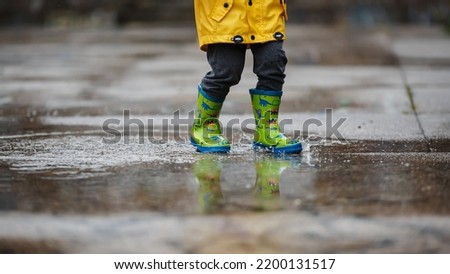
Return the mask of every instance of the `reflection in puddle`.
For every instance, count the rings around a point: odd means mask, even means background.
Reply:
[[[287,157],[289,156],[275,157],[269,157],[257,158],[254,162],[256,177],[253,186],[253,200],[254,207],[263,210],[275,210],[281,208],[280,197],[280,179],[283,172],[288,168],[297,168],[301,165],[298,157]],[[222,189],[222,184],[221,179],[223,162],[220,158],[213,155],[208,155],[195,162],[192,168],[193,173],[198,184],[198,202],[201,212],[206,213],[212,213],[220,211],[225,205],[226,201]]]
[[[221,183],[220,179],[221,175],[221,171],[220,162],[216,159],[212,159],[206,158],[198,161],[193,165],[193,173],[199,186],[198,189],[198,203],[202,211],[206,213],[212,212],[216,212],[223,200],[223,195],[221,187]]]
[[[281,207],[280,200],[280,181],[281,175],[287,168],[292,167],[299,167],[293,159],[291,161],[280,158],[263,158],[265,159],[260,159],[255,162],[256,172],[256,178],[254,190],[254,194],[262,209],[269,210],[277,209]]]

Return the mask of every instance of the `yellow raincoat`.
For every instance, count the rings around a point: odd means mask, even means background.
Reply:
[[[287,21],[286,0],[194,0],[197,31],[200,48],[206,52],[208,44],[223,43],[232,43],[243,44],[260,43],[285,39],[285,19]]]

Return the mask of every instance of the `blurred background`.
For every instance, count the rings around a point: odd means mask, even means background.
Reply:
[[[111,26],[155,22],[162,22],[170,24],[182,22],[193,24],[193,0],[167,0],[163,1],[151,0],[1,0],[0,5],[0,25],[19,26],[29,25],[102,26],[107,25]],[[425,25],[444,25],[450,32],[450,1],[446,0],[316,0],[312,1],[290,0],[288,2],[291,22],[296,23],[333,24],[346,24],[362,26],[371,26],[379,24],[411,23]]]

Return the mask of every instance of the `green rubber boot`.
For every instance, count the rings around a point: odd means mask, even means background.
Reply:
[[[278,121],[278,115],[282,92],[280,91],[265,91],[263,90],[251,89],[250,92],[253,108],[254,118],[255,116],[256,128],[253,146],[255,149],[262,148],[277,154],[282,153],[300,153],[302,150],[302,144],[298,141],[289,139],[280,132]]]
[[[190,136],[191,143],[197,148],[197,151],[205,153],[225,153],[230,151],[230,143],[224,137],[221,132],[220,124],[218,119],[223,104],[223,100],[213,98],[204,92],[200,85],[198,88],[198,96],[196,108],[194,124],[191,129]]]
[[[221,169],[220,164],[217,160],[213,159],[203,159],[196,162],[193,166],[193,172],[199,185],[198,194],[198,203],[200,208],[203,213],[211,213],[215,212],[220,209],[220,206],[223,199],[223,194],[222,194],[220,178],[221,178]]]

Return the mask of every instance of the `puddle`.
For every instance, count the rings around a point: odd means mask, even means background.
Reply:
[[[99,136],[57,136],[36,138],[21,138],[0,142],[1,173],[0,178],[0,211],[42,212],[80,214],[102,214],[134,211],[171,213],[184,215],[211,214],[229,214],[268,211],[303,211],[311,213],[329,213],[356,216],[379,216],[450,215],[450,183],[447,168],[450,162],[450,155],[443,153],[405,152],[388,150],[398,144],[392,143],[357,142],[344,145],[321,145],[307,146],[301,155],[275,157],[266,153],[252,151],[251,145],[241,144],[234,147],[230,155],[207,155],[196,153],[190,145],[171,142],[164,144],[139,144],[137,137],[129,144],[104,145]]]

